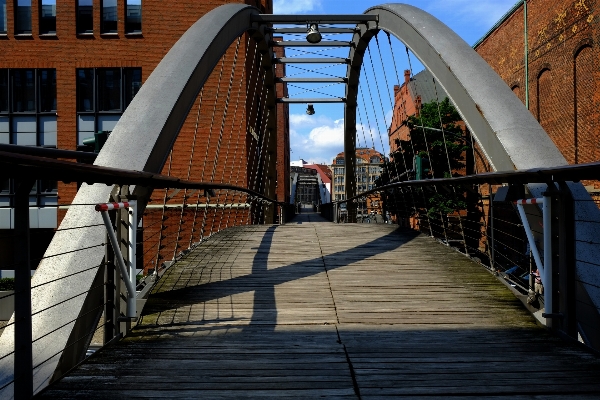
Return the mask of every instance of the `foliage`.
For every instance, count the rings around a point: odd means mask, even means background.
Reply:
[[[0,281],[0,291],[9,291],[14,290],[14,278],[1,278]]]
[[[392,153],[389,162],[384,165],[383,172],[376,183],[380,186],[399,181],[415,179],[414,168],[415,154],[425,158],[425,168],[429,169],[425,179],[459,176],[459,172],[465,168],[466,164],[464,154],[470,154],[471,148],[460,125],[461,117],[448,98],[438,103],[434,101],[423,104],[419,116],[409,116],[406,122],[409,129],[409,140],[395,140],[399,150]],[[447,196],[436,194],[429,195],[420,190],[412,195],[411,201],[417,200],[416,208],[425,209],[428,215],[446,215],[466,207],[466,203],[460,198],[451,199]],[[404,207],[404,212],[395,206],[397,195],[385,192],[385,204],[388,211],[399,216],[405,216],[414,213]]]
[[[457,210],[461,209],[465,209],[467,206],[466,202],[461,199],[458,199],[444,196],[438,193],[436,193],[428,198],[429,207],[426,213],[431,217],[435,217],[438,215],[446,215],[452,213]]]

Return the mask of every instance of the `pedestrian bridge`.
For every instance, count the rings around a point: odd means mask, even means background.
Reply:
[[[267,225],[230,228],[218,233],[169,268],[152,291],[136,328],[124,339],[97,352],[39,398],[219,398],[363,398],[533,398],[533,394],[551,398],[591,398],[600,395],[600,359],[547,333],[502,282],[478,263],[427,236],[389,224],[334,224],[313,213],[303,213],[284,226]]]
[[[0,336],[0,398],[98,398],[127,397],[230,398],[381,398],[385,397],[592,398],[599,396],[600,302],[600,162],[570,166],[540,125],[507,86],[471,47],[435,18],[409,5],[391,4],[374,7],[359,15],[267,15],[250,6],[232,3],[207,13],[184,34],[149,76],[98,154],[0,144],[0,179],[11,179],[8,210],[14,217],[15,291],[0,298],[14,298],[15,312]],[[297,204],[289,196],[289,135],[285,129],[290,103],[339,103],[344,109],[344,155],[333,166],[343,170],[343,198],[294,215]],[[35,180],[59,181],[78,194],[56,205],[61,221],[44,256],[31,257],[29,195]],[[417,58],[431,74],[428,91],[440,126],[413,121],[394,152],[390,152],[388,137],[407,125],[407,110],[395,96],[414,79]],[[382,181],[368,181],[355,149],[378,147]],[[392,223],[357,223],[357,207],[370,201],[381,202]],[[447,96],[467,128],[451,133],[440,108]],[[103,347],[87,359],[89,346],[97,341]],[[322,97],[299,98],[303,91]]]

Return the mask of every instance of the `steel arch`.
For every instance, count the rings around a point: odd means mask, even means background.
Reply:
[[[183,124],[200,90],[223,54],[236,39],[247,31],[259,42],[259,51],[268,53],[268,39],[262,27],[251,22],[251,16],[261,12],[255,7],[238,4],[227,4],[210,11],[190,27],[171,49],[151,74],[122,116],[97,158],[94,164],[150,172],[160,173]],[[94,329],[100,313],[89,313],[85,318],[86,310],[98,305],[93,296],[98,296],[93,290],[103,278],[102,268],[80,273],[92,263],[101,264],[104,256],[104,247],[95,247],[90,249],[73,253],[65,257],[42,260],[32,280],[33,286],[65,276],[71,277],[42,286],[43,290],[33,290],[32,295],[33,312],[68,299],[73,298],[33,317],[33,339],[45,336],[34,343],[34,365],[46,361],[34,371],[34,393],[38,392],[81,361],[88,344],[85,340],[70,346],[78,338]],[[105,241],[105,232],[102,226],[74,230],[57,231],[45,254],[59,254],[96,245]],[[102,224],[99,214],[91,207],[71,207],[60,225],[60,229]],[[94,204],[108,201],[112,188],[99,184],[91,185],[83,184],[72,204]],[[266,105],[274,108],[275,100],[271,62],[272,57],[263,57],[263,66],[268,71],[264,84],[270,89]],[[0,387],[13,379],[13,356],[0,360]],[[0,354],[10,354],[14,345],[14,328],[6,328],[0,340]],[[1,398],[13,398],[13,384],[0,391]],[[133,194],[149,196],[148,190],[137,187]],[[271,130],[275,122],[272,116],[267,124]]]
[[[567,162],[545,131],[506,84],[481,57],[463,40],[443,23],[431,15],[415,7],[404,4],[387,4],[369,8],[365,13],[378,15],[378,21],[358,26],[354,36],[347,76],[345,132],[346,170],[354,183],[357,92],[363,56],[370,40],[379,30],[384,30],[404,43],[433,75],[449,96],[495,171],[549,167],[567,165]],[[582,221],[600,221],[600,212],[581,183],[568,182],[568,187],[576,202],[575,213],[576,227],[577,278],[584,293],[583,298],[588,297],[595,306],[594,324],[600,324],[600,268],[595,267],[596,261],[600,255],[591,243],[600,235],[600,230],[592,224],[586,224]],[[527,186],[534,197],[540,197],[548,186],[539,184],[531,184]],[[355,183],[346,196],[355,195]],[[600,332],[594,331],[589,337],[599,338]]]

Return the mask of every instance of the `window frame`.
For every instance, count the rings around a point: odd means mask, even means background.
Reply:
[[[52,71],[54,75],[54,98],[53,105],[57,105],[57,90],[56,86],[57,70],[53,68],[1,68],[0,73],[6,73],[7,81],[7,96],[6,100],[7,110],[0,110],[0,119],[8,124],[8,142],[15,145],[17,133],[14,129],[14,123],[16,118],[30,117],[35,121],[35,146],[40,147],[53,148],[57,147],[56,143],[52,145],[47,145],[41,144],[41,139],[43,134],[42,125],[44,118],[55,116],[56,124],[58,118],[56,109],[47,111],[42,111],[42,86],[41,82],[43,71]],[[35,106],[33,111],[15,111],[13,95],[15,91],[14,86],[14,71],[34,70],[34,102]],[[39,207],[56,204],[58,193],[57,182],[45,180],[38,180],[34,185],[29,197],[29,205]],[[12,179],[0,181],[0,203],[6,203],[8,200],[8,207],[14,206],[14,183]],[[4,183],[8,183],[7,188]]]
[[[143,3],[142,5],[142,0],[139,0],[140,4],[139,5],[139,22],[132,21],[133,18],[130,18],[128,14],[129,1],[133,0],[124,0],[124,24],[125,34],[130,35],[138,35],[142,34],[142,20],[143,14],[142,9]],[[138,24],[140,29],[136,29]],[[131,5],[134,6],[134,4]]]
[[[100,0],[100,34],[105,35],[114,35],[118,34],[118,0]],[[105,20],[105,10],[109,8],[104,4],[110,1],[114,1],[115,5],[115,9],[114,20]],[[109,22],[111,26],[107,28],[107,24],[109,24]],[[114,27],[112,26],[114,23]]]
[[[76,112],[77,126],[76,130],[77,134],[77,145],[78,149],[82,149],[82,142],[84,138],[90,137],[96,132],[102,130],[100,119],[121,116],[142,86],[142,67],[94,67],[90,68],[77,68],[75,76],[76,78]],[[99,72],[110,70],[119,70],[120,76],[119,98],[120,108],[111,110],[99,110]],[[81,70],[91,70],[92,74],[92,103],[92,110],[80,110],[81,92],[79,74]],[[133,72],[139,69],[139,87],[127,104],[127,96],[126,92],[128,88],[126,86],[128,82],[126,75],[129,71]],[[79,123],[81,116],[93,117],[93,130],[89,136],[83,137],[80,135],[90,131],[80,131]],[[132,83],[137,81],[130,80]]]
[[[6,72],[7,76],[7,110],[0,110],[0,118],[8,118],[9,134],[9,140],[12,144],[14,132],[12,128],[14,118],[26,116],[36,116],[36,146],[56,148],[56,144],[47,146],[40,144],[40,119],[44,117],[53,116],[57,116],[57,87],[56,83],[57,77],[57,73],[55,68],[0,68],[0,73]],[[15,91],[14,86],[14,71],[26,71],[29,70],[33,71],[34,93],[34,110],[15,111],[13,95]],[[54,105],[53,109],[42,111],[42,96],[41,94],[42,86],[41,81],[43,71],[52,71],[54,74]]]
[[[14,20],[14,31],[16,36],[31,36],[33,32],[32,17],[32,0],[26,0],[29,1],[29,29],[22,29],[19,23],[20,19],[19,18],[19,1],[25,1],[23,0],[14,0],[13,2],[14,10],[13,8]]]
[[[52,30],[50,29],[43,31],[42,28],[46,23],[43,18],[42,10],[43,8],[43,2],[48,0],[38,0],[38,17],[39,23],[38,27],[40,36],[56,36],[57,33],[56,28],[57,17],[56,10],[57,1],[53,0],[54,2],[54,13],[53,20],[54,18],[53,25],[54,29]]]
[[[4,36],[7,35],[8,31],[8,27],[7,4],[7,0],[0,0],[0,12],[1,10],[0,17],[0,23],[1,21],[3,28],[4,26],[4,30],[0,30],[0,36]],[[4,6],[2,9],[2,5]]]
[[[92,4],[89,6],[85,6],[79,3],[83,0],[77,0],[76,5],[75,3],[76,9],[76,35],[93,35],[94,31],[94,9],[93,0],[89,0]],[[84,26],[81,11],[82,7],[90,7],[89,26]]]

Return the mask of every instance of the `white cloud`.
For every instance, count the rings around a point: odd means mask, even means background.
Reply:
[[[300,14],[323,9],[321,6],[320,0],[273,0],[273,6],[274,14]]]
[[[290,114],[290,143],[292,151],[291,158],[296,161],[301,158],[309,162],[330,164],[337,154],[343,151],[344,141],[344,119],[335,120],[325,115]],[[357,146],[371,148],[374,144],[377,151],[382,151],[382,141],[384,148],[384,153],[388,154],[387,133],[383,133],[380,139],[379,132],[374,128],[357,124]],[[386,118],[391,119],[391,111],[387,111]]]
[[[308,136],[309,142],[311,147],[322,148],[339,148],[343,147],[344,139],[344,127],[343,120],[335,120],[332,125],[328,125],[317,127],[311,130]]]
[[[388,128],[391,125],[393,116],[393,113],[392,108],[385,113],[385,123]]]
[[[309,127],[313,127],[325,125],[330,125],[334,122],[329,118],[322,115],[318,115],[298,114],[290,114],[289,118],[290,124],[290,129],[305,129]]]

